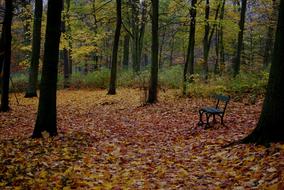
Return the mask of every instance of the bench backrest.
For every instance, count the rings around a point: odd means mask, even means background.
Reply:
[[[225,113],[226,108],[228,103],[230,99],[230,96],[220,95],[214,95],[213,98],[217,100],[216,105],[215,107],[219,109],[220,109],[220,101],[224,103],[223,110],[221,110]]]

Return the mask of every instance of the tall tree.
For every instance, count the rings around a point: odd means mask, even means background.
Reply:
[[[184,66],[183,81],[183,94],[186,94],[186,86],[188,81],[188,77],[194,74],[194,55],[195,37],[195,33],[196,15],[196,6],[197,0],[191,0],[190,19],[190,24],[189,39],[187,51],[186,61]]]
[[[41,131],[46,131],[52,136],[57,135],[56,116],[56,90],[57,86],[58,64],[59,50],[61,19],[62,4],[62,0],[48,0],[47,20],[45,40],[44,49],[44,56],[42,74],[40,89],[39,105],[35,127],[32,136],[33,138],[37,138],[42,137]]]
[[[205,29],[203,41],[203,55],[204,65],[203,63],[204,77],[206,81],[208,78],[209,67],[208,64],[208,60],[211,44],[212,39],[215,32],[216,30],[216,37],[218,33],[218,29],[217,25],[220,7],[221,5],[220,0],[218,1],[216,10],[215,14],[214,23],[212,27],[211,28],[209,24],[210,8],[210,1],[208,0],[206,0],[205,13]],[[218,55],[217,57],[214,71],[216,72],[216,68],[218,71]],[[216,38],[216,47],[215,49],[217,53],[218,51],[218,38]]]
[[[3,40],[4,36],[4,34],[5,33],[1,32],[0,45],[0,87],[2,86],[1,83],[3,73],[2,72],[3,67],[4,53],[4,38]]]
[[[208,78],[208,63],[209,47],[209,43],[210,43],[208,38],[209,38],[210,27],[209,23],[210,7],[210,1],[208,0],[206,0],[205,13],[205,29],[203,41],[203,50],[204,72],[204,76],[206,81]]]
[[[27,91],[25,95],[25,97],[36,97],[37,95],[37,91],[36,93],[37,88],[38,76],[38,71],[40,54],[41,34],[42,12],[43,8],[43,4],[42,0],[35,0],[34,18],[33,29],[32,48],[31,63],[29,73],[29,81]]]
[[[222,4],[220,14],[219,30],[218,33],[218,48],[220,51],[220,73],[222,74],[224,72],[225,66],[225,61],[224,44],[224,40],[223,23],[222,23],[224,19],[225,6],[226,0],[222,0]]]
[[[108,93],[109,95],[113,95],[116,94],[116,87],[117,69],[117,57],[119,42],[121,27],[122,23],[121,10],[121,0],[116,0],[116,5],[117,3],[116,9],[117,13],[116,24],[116,28],[115,32],[113,48],[112,53],[111,71],[111,75],[109,87]]]
[[[159,0],[152,0],[152,49],[151,47],[152,59],[151,71],[150,82],[149,92],[148,96],[147,103],[153,103],[157,102],[158,81],[158,63],[159,43],[159,30],[158,32],[159,25],[159,21],[158,23],[159,17]]]
[[[3,40],[4,53],[3,68],[2,85],[1,104],[0,111],[5,112],[9,111],[9,83],[10,75],[11,55],[11,42],[12,40],[11,29],[13,14],[13,2],[10,0],[5,0],[5,12],[3,24],[2,26]]]
[[[66,0],[66,8],[64,6],[64,2],[65,0],[63,0],[63,5],[62,5],[65,10],[63,14],[62,24],[62,28],[61,32],[65,34],[64,36],[66,41],[65,45],[64,43],[63,53],[64,77],[64,88],[68,88],[69,86],[69,82],[70,76],[72,72],[71,57],[70,53],[71,45],[71,35],[69,23],[69,18],[70,0]]]
[[[284,142],[284,129],[281,123],[283,123],[282,119],[284,112],[283,108],[284,106],[284,88],[283,90],[284,82],[284,53],[283,55],[284,47],[284,0],[280,0],[279,13],[274,49],[273,58],[270,73],[267,90],[263,105],[261,114],[257,126],[251,134],[246,137],[243,141],[245,143],[254,143],[265,144],[271,142]]]
[[[264,50],[263,64],[264,68],[267,68],[271,61],[271,55],[273,47],[273,39],[275,32],[275,24],[274,24],[277,18],[277,4],[276,0],[272,0],[272,12],[269,18],[270,21],[272,21],[269,25],[267,31]]]
[[[239,73],[240,71],[241,56],[243,45],[243,37],[244,31],[245,19],[247,3],[247,0],[242,0],[241,3],[241,11],[240,15],[239,28],[237,50],[236,55],[234,59],[233,68],[233,74],[235,78]]]
[[[130,36],[127,32],[124,37],[123,52],[123,67],[126,69],[128,69],[129,61],[129,48]]]
[[[132,56],[133,68],[134,72],[139,72],[141,68],[141,61],[143,46],[144,35],[147,16],[147,11],[146,2],[145,0],[141,1],[137,0],[131,0],[128,2],[130,2],[132,13],[131,24],[132,52]]]
[[[32,9],[31,0],[21,0],[21,11],[22,9],[20,16],[21,20],[23,24],[23,32],[24,34],[23,43],[25,47],[29,47],[31,44],[31,29],[32,13],[31,15]],[[28,62],[30,62],[30,51],[26,48],[27,49],[23,52],[25,56],[24,55],[24,60]]]
[[[73,49],[73,43],[72,45],[73,41],[72,34],[70,33],[72,33],[70,21],[70,12],[69,14],[70,8],[70,0],[66,0],[67,7],[66,10],[67,10],[66,19],[67,22],[66,29],[68,41],[68,52],[69,68],[69,78],[72,74],[73,70],[72,71],[73,63],[72,53]],[[96,63],[98,59],[98,58],[96,55]]]

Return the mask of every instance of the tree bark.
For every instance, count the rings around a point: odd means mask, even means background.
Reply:
[[[3,25],[2,28],[0,43],[0,87],[2,86],[1,83],[2,83],[2,79],[3,73],[2,74],[3,69],[4,61],[3,63],[4,59],[4,49],[5,51],[4,46],[4,38]]]
[[[69,68],[69,78],[71,77],[73,72],[72,71],[73,64],[72,53],[72,47],[73,49],[72,40],[71,29],[70,20],[70,16],[69,12],[70,8],[70,0],[66,0],[66,4],[67,6],[66,11],[67,9],[66,19],[67,23],[66,30],[68,38],[68,52]]]
[[[210,28],[209,22],[210,6],[210,1],[208,0],[206,0],[205,15],[205,29],[203,41],[203,56],[204,66],[203,64],[204,76],[205,80],[209,79],[208,78],[208,64],[209,48],[209,38],[208,40]]]
[[[224,72],[225,68],[225,59],[224,46],[223,35],[224,37],[223,32],[223,26],[222,21],[224,20],[225,4],[226,0],[223,0],[220,13],[220,19],[219,30],[218,34],[219,32],[219,38],[218,36],[219,41],[218,46],[219,46],[220,54],[220,74],[222,74]]]
[[[31,10],[31,0],[24,0],[23,2],[22,0],[23,6],[23,11],[21,16],[20,16],[22,20],[23,24],[24,40],[24,46],[29,47],[27,46],[31,45],[31,26],[32,14],[29,13],[33,10]],[[30,62],[30,52],[27,50],[26,50],[22,53],[24,53],[24,60]]]
[[[241,12],[239,24],[239,30],[240,28],[238,35],[238,43],[236,57],[235,55],[233,66],[233,76],[235,77],[239,74],[240,70],[241,55],[243,46],[243,38],[244,30],[245,20],[246,10],[247,0],[242,0],[241,8]]]
[[[173,64],[174,51],[175,43],[175,34],[176,34],[175,32],[171,39],[170,48],[170,61],[169,66],[172,66]]]
[[[284,53],[283,55],[284,47],[284,12],[281,10],[284,10],[284,0],[280,0],[279,13],[277,29],[275,40],[275,44],[273,54],[273,58],[270,73],[268,85],[267,90],[260,117],[257,126],[252,133],[245,138],[242,142],[246,143],[250,143],[265,144],[272,142],[284,142],[284,136],[283,119],[284,109],[283,111],[284,103],[284,74]]]
[[[120,33],[122,23],[121,12],[121,0],[116,0],[117,6],[117,13],[116,28],[115,32],[113,49],[112,53],[111,70],[111,75],[110,82],[109,86],[108,95],[112,95],[116,94],[116,87],[117,69],[117,56],[119,43]]]
[[[51,137],[57,135],[56,109],[56,94],[57,86],[58,66],[59,50],[59,46],[61,31],[61,18],[62,4],[62,0],[48,0],[47,20],[46,31],[44,49],[44,56],[42,74],[41,82],[40,87],[40,93],[38,110],[36,122],[32,137],[37,138],[42,137],[41,131],[47,131]]]
[[[184,96],[186,94],[186,90],[187,82],[189,82],[188,78],[192,75],[194,74],[194,55],[195,37],[195,32],[196,14],[196,6],[197,0],[192,0],[191,2],[190,17],[191,21],[190,22],[189,43],[188,44],[186,60],[184,68],[183,79],[183,92]]]
[[[219,44],[220,38],[219,40],[220,34],[219,36],[219,32],[217,29],[216,34],[216,41],[215,52],[216,58],[214,68],[214,74],[216,74],[220,73],[219,57]]]
[[[271,62],[271,55],[273,47],[273,39],[275,32],[275,27],[274,23],[277,18],[277,5],[276,0],[272,0],[272,14],[270,16],[270,21],[272,21],[272,23],[269,23],[269,24],[266,36],[264,51],[263,64],[264,68],[267,68]]]
[[[159,54],[158,63],[159,61],[159,68],[162,69],[163,65],[163,60],[162,55],[165,41],[165,37],[166,35],[165,30],[162,34],[160,43]]]
[[[70,73],[70,63],[69,48],[71,47],[66,47],[66,44],[63,49],[63,62],[64,68],[63,66],[64,74],[64,88],[68,88],[69,87]],[[61,32],[66,34],[64,35],[68,37],[65,39],[68,43],[69,46],[69,38],[68,36],[71,35],[67,33],[66,26],[66,21],[68,17],[70,4],[70,0],[65,2],[69,3],[67,4],[65,12],[63,14],[62,24],[62,28]],[[64,10],[65,9],[64,5],[64,1],[66,0],[63,0],[62,2],[62,6]]]
[[[132,55],[133,71],[135,72],[139,72],[141,69],[141,58],[142,54],[143,44],[145,29],[145,25],[147,13],[146,5],[145,1],[141,2],[141,5],[140,2],[136,0],[131,0],[130,3],[131,3],[132,13],[131,25],[132,29],[132,36],[131,34],[132,40]],[[138,4],[142,6],[140,8],[137,6]],[[139,18],[139,14],[141,15],[141,19]],[[142,9],[141,14],[139,9]]]
[[[128,33],[124,36],[124,42],[123,47],[124,45],[123,50],[123,67],[124,69],[128,69],[129,61],[129,47],[130,37]]]
[[[29,79],[28,88],[26,92],[25,97],[29,98],[30,97],[36,97],[37,95],[37,91],[36,93],[37,88],[38,78],[38,71],[40,54],[41,42],[41,30],[42,16],[43,4],[42,0],[35,0],[34,20],[33,35],[32,44],[32,48],[31,63],[29,73]]]
[[[5,0],[5,12],[2,30],[3,35],[4,51],[3,69],[2,84],[1,104],[0,111],[5,112],[9,111],[9,83],[10,75],[11,55],[11,43],[12,39],[11,30],[12,21],[13,13],[13,4],[11,0]]]
[[[159,43],[159,34],[158,30],[159,24],[158,25],[159,11],[159,0],[152,0],[152,50],[151,48],[152,57],[151,55],[152,60],[151,71],[150,84],[148,97],[147,102],[151,104],[157,102],[158,80],[158,67],[159,67],[158,63]]]

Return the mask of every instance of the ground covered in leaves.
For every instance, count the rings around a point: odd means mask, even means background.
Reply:
[[[253,105],[231,101],[225,119],[226,127],[217,124],[208,130],[197,126],[198,118],[198,109],[203,106],[209,104],[210,100],[201,98],[182,98],[178,97],[179,92],[168,90],[159,94],[160,102],[154,105],[141,106],[142,93],[137,90],[120,89],[116,96],[107,96],[105,90],[83,91],[58,91],[58,125],[59,135],[54,138],[47,137],[35,140],[28,137],[32,134],[37,108],[37,99],[25,99],[18,93],[19,105],[18,105],[13,94],[11,104],[12,110],[7,113],[0,113],[0,189],[111,189],[115,190],[124,189],[196,189],[200,190],[221,189],[232,189],[236,190],[249,189],[282,189],[284,178],[284,161],[283,157],[284,146],[280,144],[273,144],[268,148],[252,145],[236,145],[224,148],[224,145],[242,138],[252,131],[256,124],[260,112],[262,100]]]

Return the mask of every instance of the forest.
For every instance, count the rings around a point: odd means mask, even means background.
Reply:
[[[249,189],[284,190],[284,131],[282,118],[284,114],[284,0],[0,0],[0,172],[0,189],[90,189],[113,190],[136,189],[187,189],[208,190],[223,189],[242,190]]]

